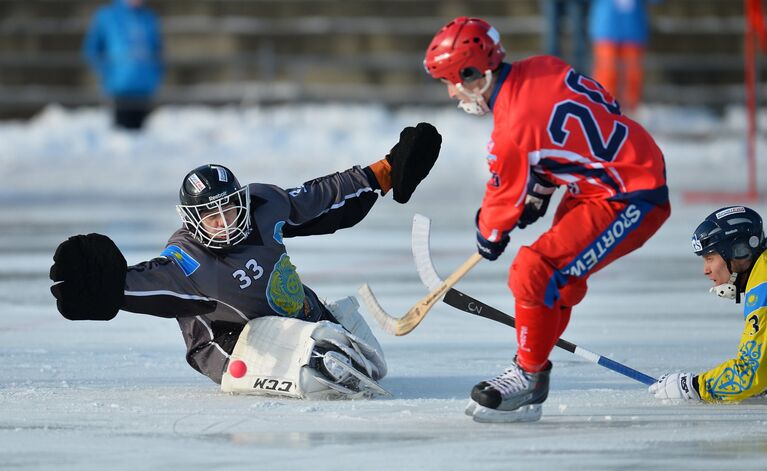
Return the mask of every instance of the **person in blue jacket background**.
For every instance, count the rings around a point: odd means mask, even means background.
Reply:
[[[159,19],[154,12],[144,5],[144,0],[114,0],[111,4],[100,7],[93,16],[91,23],[83,43],[83,54],[93,70],[99,77],[105,93],[112,99],[114,108],[114,125],[126,129],[141,129],[151,109],[151,102],[161,82],[164,71],[162,52],[162,44]]]
[[[624,109],[631,113],[635,111],[641,99],[644,76],[643,59],[648,39],[649,20],[647,9],[648,4],[659,3],[663,0],[593,0],[590,11],[589,32],[593,46],[594,65],[592,77],[618,99]]]

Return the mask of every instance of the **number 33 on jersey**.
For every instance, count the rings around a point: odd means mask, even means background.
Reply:
[[[245,263],[246,270],[240,269],[233,272],[232,276],[240,282],[239,288],[242,289],[248,288],[252,284],[252,280],[257,280],[263,276],[264,270],[257,262],[255,259],[250,259]]]

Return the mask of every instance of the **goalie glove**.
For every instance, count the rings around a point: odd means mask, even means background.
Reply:
[[[658,399],[671,399],[694,400],[700,401],[701,399],[695,385],[696,381],[693,373],[669,373],[661,376],[657,382],[649,386],[648,391]]]
[[[127,265],[126,261],[121,252],[110,238],[100,234],[93,233],[86,235],[79,235],[71,237],[59,245],[53,257],[54,263],[50,270],[50,278],[54,283],[50,290],[57,301],[57,308],[62,316],[70,320],[109,320],[115,317],[123,303]]]
[[[386,157],[386,161],[390,164],[391,170],[390,178],[395,201],[402,204],[407,203],[418,185],[428,174],[436,161],[440,152],[442,137],[433,125],[423,122],[414,127],[406,127],[401,131],[399,142],[394,146]]]
[[[549,182],[535,172],[531,171],[530,178],[527,189],[527,194],[525,198],[525,204],[523,212],[517,223],[517,227],[523,229],[545,215],[552,195],[558,186]]]

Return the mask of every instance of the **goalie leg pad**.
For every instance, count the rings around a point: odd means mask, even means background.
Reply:
[[[311,333],[316,328],[315,324],[294,319],[274,317],[265,317],[252,320],[244,327],[230,356],[227,368],[222,377],[221,390],[225,392],[261,395],[277,395],[298,398],[303,398],[315,391],[310,386],[301,384],[301,369],[309,362],[314,345]]]
[[[313,323],[295,319],[276,317],[265,317],[252,320],[245,326],[230,357],[227,369],[222,376],[221,390],[225,392],[258,395],[272,395],[304,399],[331,399],[365,397],[379,394],[375,388],[362,381],[355,382],[356,389],[336,382],[335,378],[329,377],[316,368],[326,350],[340,350],[334,344],[340,344],[356,352],[352,341],[342,327],[327,321]],[[367,378],[371,382],[378,386],[373,379]]]

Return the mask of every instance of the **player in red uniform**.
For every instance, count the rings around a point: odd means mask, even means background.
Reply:
[[[511,367],[497,377],[475,385],[467,411],[476,421],[537,421],[548,392],[551,350],[569,322],[571,311],[585,296],[589,276],[644,244],[670,215],[663,154],[649,134],[638,124],[622,115],[619,104],[602,86],[554,56],[538,56],[512,63],[504,63],[505,52],[496,29],[481,19],[460,17],[447,24],[437,33],[427,49],[424,65],[431,76],[445,83],[450,97],[460,101],[459,107],[471,114],[481,115],[492,111],[494,124],[487,156],[491,176],[476,220],[478,252],[484,257],[494,261],[504,250],[514,227],[524,228],[544,215],[553,192],[561,185],[567,188],[555,213],[552,226],[531,245],[520,247],[509,272],[509,286],[515,298],[518,350]]]

